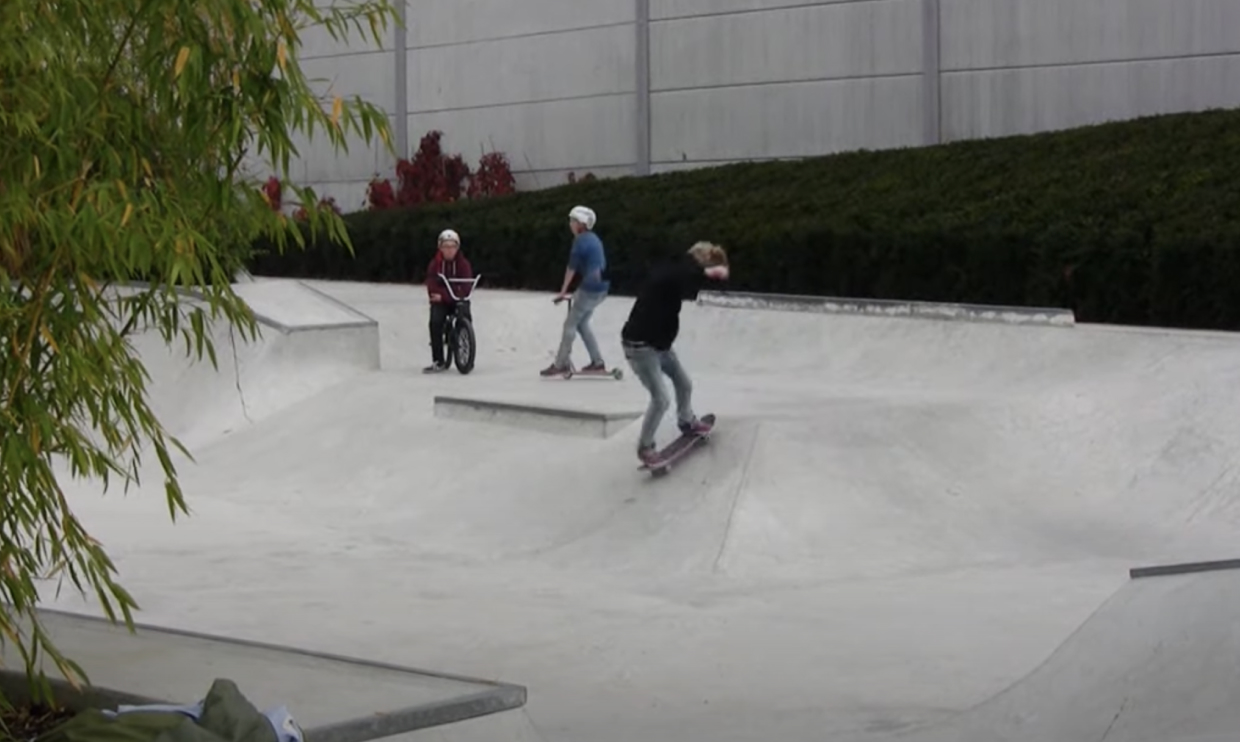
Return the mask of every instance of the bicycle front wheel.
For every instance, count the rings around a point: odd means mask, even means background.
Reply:
[[[474,367],[476,356],[476,336],[471,322],[463,318],[458,318],[453,333],[453,358],[460,374],[468,374]]]

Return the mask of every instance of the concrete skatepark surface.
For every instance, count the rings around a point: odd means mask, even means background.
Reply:
[[[193,517],[171,525],[158,481],[127,495],[78,485],[72,505],[116,561],[144,622],[406,664],[525,685],[530,693],[524,709],[412,734],[410,739],[630,740],[1095,740],[1096,716],[1114,717],[1110,686],[1080,669],[1081,656],[1130,684],[1161,667],[1131,664],[1151,623],[1185,620],[1201,641],[1182,643],[1189,653],[1234,649],[1234,641],[1208,618],[1238,599],[1233,576],[1162,577],[1128,583],[1128,568],[1141,564],[1236,557],[1239,420],[1233,399],[1240,368],[1240,339],[1230,334],[804,313],[685,305],[678,349],[695,382],[694,408],[720,416],[713,440],[659,481],[635,469],[636,422],[605,438],[434,416],[436,395],[615,412],[645,408],[645,394],[636,380],[542,379],[565,314],[546,295],[479,290],[474,303],[480,353],[474,373],[427,375],[426,296],[421,287],[310,282],[311,286],[379,323],[377,328],[318,329],[286,336],[266,329],[239,392],[231,369],[190,371],[169,352],[148,348],[160,403],[176,410],[228,410],[243,392],[247,413],[202,423],[203,412],[173,414],[169,427],[188,435],[196,462],[179,465]],[[632,300],[613,296],[596,313],[595,326],[609,363],[624,365],[617,334]],[[1183,711],[1224,705],[1188,700],[1197,683],[1190,673],[1175,676]],[[1065,717],[1061,728],[1019,726],[1012,718],[1034,712]],[[1144,740],[1138,718],[1107,733],[1112,740]],[[1215,733],[1210,725],[1164,727],[1164,739]],[[56,607],[92,611],[75,597],[62,597]],[[1097,623],[1103,605],[1122,607]],[[659,442],[675,434],[669,415]],[[247,291],[283,284],[259,279]]]

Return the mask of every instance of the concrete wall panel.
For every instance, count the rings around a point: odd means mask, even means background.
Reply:
[[[612,166],[632,166],[635,161],[634,127],[635,97],[629,94],[463,110],[414,114],[409,116],[409,137],[412,148],[428,131],[437,129],[444,132],[443,145],[449,152],[462,154],[469,163],[476,163],[481,152],[497,150],[506,153],[514,170],[584,170]]]
[[[486,43],[417,49],[409,51],[408,96],[410,113],[512,104],[535,101],[631,92],[635,89],[635,45],[633,25],[604,27],[549,35],[498,40]]]
[[[1224,57],[1208,57],[1066,67],[1032,68],[979,72],[945,74],[942,85],[943,137],[947,140],[1032,133],[1157,114],[1240,106],[1240,54]]]
[[[301,67],[305,76],[317,94],[326,96],[340,95],[348,99],[357,96],[389,113],[394,110],[395,86],[395,72],[394,51],[301,60]]]
[[[1240,52],[1240,0],[941,0],[942,69],[953,70],[1144,59]]]
[[[621,0],[461,0],[419,0],[409,4],[408,44],[411,48],[477,42],[485,40],[517,37],[634,22],[634,3]]]
[[[724,161],[738,159],[810,156],[865,147],[874,148],[919,145],[921,134],[920,118],[922,89],[920,77],[908,77],[770,85],[656,94],[652,100],[652,161],[659,163],[693,161]]]
[[[651,23],[651,89],[659,90],[805,80],[837,79],[915,73],[922,69],[922,0],[883,0],[879,2],[835,3]]]
[[[317,127],[311,140],[307,143],[304,136],[295,141],[303,153],[313,153],[308,157],[303,157],[305,177],[309,184],[337,181],[369,181],[375,176],[391,178],[395,176],[394,167],[395,160],[377,134],[369,144],[359,137],[351,135],[347,138],[347,151],[336,150],[325,132]],[[394,133],[396,124],[390,115],[389,125]]]
[[[408,8],[407,76],[398,98],[394,53],[369,53],[365,43],[340,44],[311,29],[299,54],[309,76],[328,78],[341,95],[357,94],[393,112],[400,98],[407,98],[407,116],[401,120],[412,146],[431,128],[445,132],[445,146],[475,164],[481,151],[505,151],[523,188],[557,186],[572,171],[610,177],[634,172],[645,132],[639,129],[639,28],[649,28],[651,170],[661,172],[736,161],[802,157],[855,149],[917,146],[941,133],[944,140],[1029,133],[1160,113],[1240,105],[1240,0],[871,0],[649,0],[649,27],[637,25],[637,0],[399,0]],[[392,177],[392,161],[378,144],[336,156],[321,134],[291,174],[341,191],[341,206],[359,200],[374,172]],[[384,43],[395,44],[396,29],[388,29]]]
[[[725,15],[792,7],[867,2],[878,2],[883,0],[650,0],[650,14],[652,20]]]

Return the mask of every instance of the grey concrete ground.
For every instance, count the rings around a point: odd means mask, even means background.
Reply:
[[[232,382],[164,384],[159,403],[198,410],[233,404],[203,428],[191,414],[172,421],[193,440],[197,463],[181,466],[194,517],[172,526],[157,481],[128,497],[79,487],[73,505],[115,558],[145,622],[269,641],[518,683],[530,689],[526,709],[413,736],[429,740],[882,740],[954,720],[1029,674],[1125,583],[1135,564],[1236,557],[1239,427],[1234,391],[1240,372],[1240,338],[1224,334],[783,313],[686,305],[679,351],[695,382],[695,408],[720,416],[715,438],[667,477],[655,481],[635,468],[636,423],[605,439],[433,416],[435,394],[607,410],[642,409],[645,396],[636,380],[543,380],[536,372],[549,361],[564,313],[544,296],[483,290],[475,306],[480,352],[475,373],[427,376],[426,299],[422,288],[322,283],[313,285],[378,322],[379,369],[348,361],[344,343],[298,363],[290,355],[274,375],[253,371],[248,415],[235,410]],[[595,319],[609,363],[623,363],[617,334],[631,300],[612,298]],[[178,364],[150,348],[153,373],[173,374]],[[291,342],[268,332],[264,345]],[[285,313],[296,303],[282,287]],[[1069,689],[1063,673],[1051,685]]]

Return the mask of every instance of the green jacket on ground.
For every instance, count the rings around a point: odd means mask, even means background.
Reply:
[[[202,704],[202,712],[197,721],[184,713],[159,710],[130,710],[113,716],[95,709],[85,711],[37,738],[35,742],[279,742],[278,735],[270,720],[242,695],[234,682],[224,679],[216,679]]]

